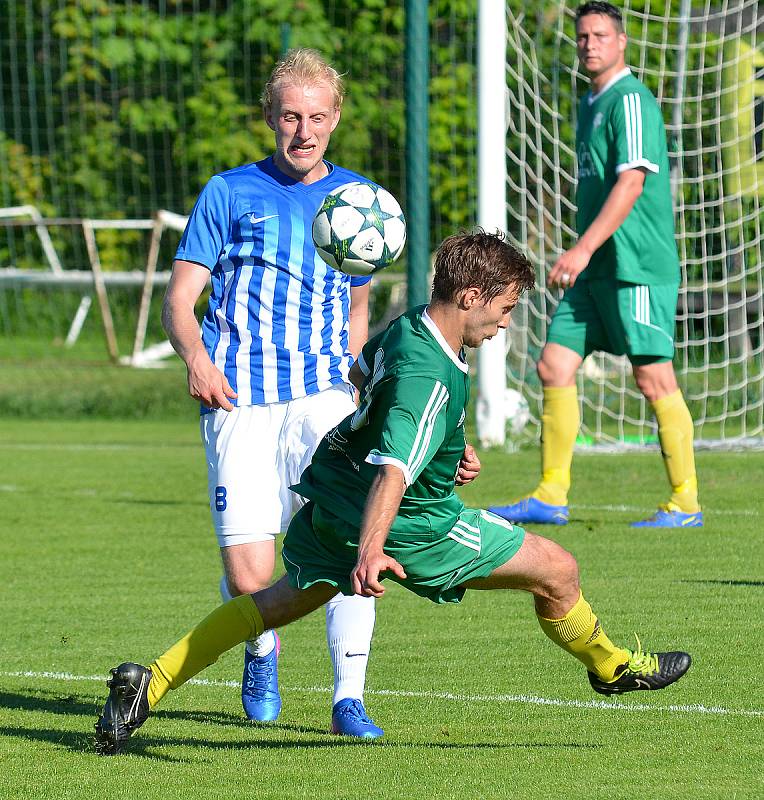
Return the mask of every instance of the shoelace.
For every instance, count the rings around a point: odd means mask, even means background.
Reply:
[[[254,690],[263,695],[268,691],[270,682],[273,675],[273,661],[269,660],[264,663],[261,659],[259,665],[255,659],[249,663],[247,671],[248,677],[247,684],[247,688]]]
[[[340,713],[359,718],[363,722],[369,724],[373,724],[371,720],[366,713],[362,704],[358,700],[354,700],[342,709]]]
[[[659,668],[657,655],[642,650],[640,639],[635,632],[635,637],[637,641],[637,649],[631,652],[630,658],[628,662],[628,667],[631,672],[635,672],[644,675],[649,675],[657,672]]]

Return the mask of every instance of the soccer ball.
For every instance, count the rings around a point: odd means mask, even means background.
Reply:
[[[406,237],[406,228],[403,213],[396,199],[385,189],[361,182],[352,182],[339,187],[326,196],[316,214],[312,226],[313,241],[320,256],[331,267],[349,275],[367,275],[387,267],[396,260],[404,248]]]
[[[528,404],[526,398],[518,391],[510,388],[506,388],[504,398],[504,409],[506,421],[510,432],[514,435],[519,435],[530,420],[530,413]]]

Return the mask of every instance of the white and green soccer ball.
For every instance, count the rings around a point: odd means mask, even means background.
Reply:
[[[320,256],[330,267],[350,275],[367,275],[386,268],[400,256],[406,242],[406,227],[403,213],[396,199],[386,189],[362,182],[352,182],[339,187],[326,196],[316,214],[312,226],[313,241]]]

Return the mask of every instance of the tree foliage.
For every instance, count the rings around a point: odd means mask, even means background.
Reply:
[[[266,156],[273,148],[272,133],[262,121],[259,98],[263,83],[285,47],[317,47],[345,76],[348,91],[342,119],[327,156],[346,167],[364,172],[405,199],[404,13],[402,4],[371,0],[142,0],[5,0],[9,8],[0,21],[0,38],[13,44],[0,54],[0,178],[4,206],[34,202],[47,213],[62,216],[145,217],[160,207],[187,214],[201,187],[212,174]],[[476,0],[441,0],[431,5],[432,31],[431,131],[433,210],[442,232],[433,230],[433,240],[474,219],[474,51],[469,37],[473,36]]]

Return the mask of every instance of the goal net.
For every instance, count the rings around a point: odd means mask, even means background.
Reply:
[[[764,279],[762,275],[762,248],[764,191],[764,9],[757,0],[730,0],[715,3],[684,0],[626,0],[622,7],[628,39],[627,64],[654,93],[661,105],[668,135],[676,231],[683,276],[677,311],[675,369],[694,419],[699,443],[720,446],[764,445]],[[535,369],[560,292],[543,289],[544,278],[558,256],[575,242],[575,134],[577,101],[589,86],[576,61],[573,18],[577,3],[563,1],[538,3],[525,14],[511,10],[518,4],[507,2],[508,172],[508,221],[510,235],[536,262],[540,289],[516,310],[507,355],[508,386],[526,393],[533,423],[539,424],[541,389]],[[596,353],[586,361],[578,379],[582,410],[581,442],[621,448],[656,440],[652,411],[635,386],[627,360]],[[535,437],[538,428],[529,424],[522,436]]]

